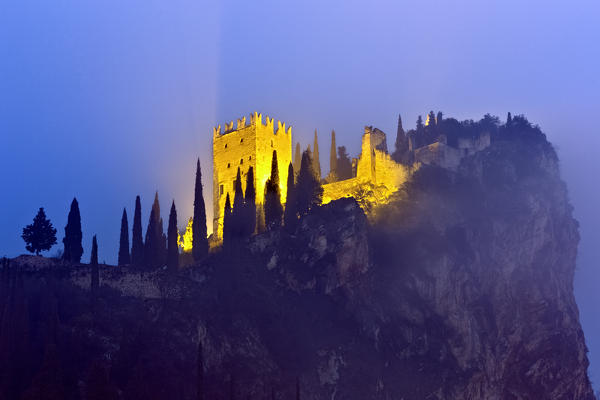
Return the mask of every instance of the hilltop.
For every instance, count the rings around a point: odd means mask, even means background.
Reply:
[[[366,212],[355,199],[338,199],[310,211],[292,232],[281,227],[253,236],[229,250],[213,253],[201,263],[171,275],[165,268],[145,272],[125,267],[100,266],[100,290],[91,293],[89,265],[74,266],[35,257],[22,257],[5,263],[2,278],[2,324],[0,328],[2,392],[8,397],[33,398],[36,391],[59,393],[76,400],[101,393],[103,398],[196,399],[198,387],[207,399],[252,398],[293,398],[298,388],[302,399],[425,399],[594,399],[587,371],[586,347],[573,294],[573,279],[579,234],[554,150],[540,130],[520,119],[515,126],[492,124],[489,146],[461,159],[457,166],[423,165],[388,201]],[[465,124],[447,139],[480,132],[484,122]]]

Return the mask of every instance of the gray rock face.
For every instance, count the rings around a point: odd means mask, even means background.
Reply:
[[[369,221],[353,199],[341,199],[322,207],[302,219],[296,231],[275,230],[253,237],[250,241],[209,257],[203,264],[174,277],[160,271],[147,274],[103,269],[101,277],[101,292],[93,313],[85,311],[88,297],[85,265],[70,273],[64,285],[71,284],[68,299],[59,293],[59,310],[78,305],[59,319],[66,330],[98,352],[83,356],[93,360],[100,353],[118,372],[124,355],[133,354],[123,338],[132,319],[136,321],[139,338],[134,342],[149,352],[130,362],[135,373],[124,372],[114,381],[123,393],[136,392],[135,377],[152,376],[139,386],[161,399],[178,392],[179,398],[195,398],[198,342],[202,345],[203,392],[209,399],[244,398],[294,398],[298,381],[302,399],[594,399],[586,372],[588,364],[585,343],[573,294],[573,278],[579,237],[564,183],[560,180],[556,155],[548,143],[494,142],[490,147],[463,160],[455,172],[425,165],[389,204],[375,210]],[[43,271],[28,270],[31,281]]]

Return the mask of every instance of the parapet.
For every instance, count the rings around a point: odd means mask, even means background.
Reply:
[[[245,116],[236,120],[237,123],[234,129],[234,121],[226,122],[224,131],[221,130],[221,125],[215,126],[213,129],[213,139],[218,137],[244,128],[248,126],[261,126],[277,135],[282,134],[287,134],[291,135],[292,131],[291,125],[286,130],[286,124],[281,121],[277,121],[277,130],[274,129],[274,119],[267,116],[265,116],[265,123],[263,123],[263,118],[262,113],[255,112],[250,115],[250,123],[248,124]]]

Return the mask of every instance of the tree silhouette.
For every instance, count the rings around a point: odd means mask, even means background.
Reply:
[[[132,264],[137,267],[142,267],[144,260],[144,245],[142,237],[141,207],[140,195],[139,194],[136,198],[134,217],[132,232],[132,237],[131,260]]]
[[[242,188],[241,172],[238,166],[236,178],[234,186],[234,202],[232,208],[232,228],[231,233],[234,238],[238,239],[244,236],[245,226],[245,213],[244,194]]]
[[[313,159],[312,157],[313,165],[313,169],[317,180],[321,180],[321,174],[320,159],[319,152],[318,139],[317,132],[316,128],[314,132],[313,151]]]
[[[151,211],[147,228],[146,233],[144,252],[144,262],[147,268],[155,268],[165,264],[166,258],[166,239],[163,230],[162,218],[160,216],[160,206],[157,191],[155,197]]]
[[[428,115],[428,120],[427,118],[428,124],[428,126],[434,127],[436,124],[436,120],[435,113],[432,111],[430,111]]]
[[[231,230],[232,229],[231,224],[232,224],[231,217],[232,219],[231,212],[231,204],[230,200],[229,193],[226,194],[226,200],[224,208],[223,221],[223,245],[226,246],[230,245],[232,237]]]
[[[508,126],[512,124],[512,117],[511,112],[508,112],[507,117],[506,125]]]
[[[170,271],[176,271],[179,266],[179,254],[177,240],[178,236],[177,223],[177,214],[175,205],[173,200],[169,216],[168,229],[167,265]]]
[[[338,176],[339,180],[343,180],[352,178],[353,173],[352,172],[352,166],[350,158],[348,156],[345,146],[339,146],[338,149],[339,158],[338,159]]]
[[[33,223],[23,228],[22,237],[26,244],[26,249],[30,252],[39,255],[40,252],[49,250],[53,245],[57,243],[56,234],[56,230],[47,218],[43,207],[39,209],[37,214],[34,218]]]
[[[245,209],[244,213],[245,217],[245,229],[244,236],[248,237],[254,234],[256,227],[256,192],[255,188],[253,167],[250,167],[247,174],[246,179],[245,204]]]
[[[195,183],[194,211],[192,226],[192,250],[194,261],[198,261],[204,258],[208,253],[208,248],[207,229],[205,204],[203,196],[203,190],[201,178],[201,171],[199,159],[198,158],[197,165]]]
[[[332,130],[331,137],[330,158],[330,175],[333,180],[337,177],[337,158],[336,147],[335,130]]]
[[[120,241],[118,257],[118,265],[122,266],[130,264],[129,244],[128,221],[126,210],[124,207],[121,222]]]
[[[424,127],[422,117],[423,116],[419,115],[417,121],[416,126],[417,132],[419,132],[420,133],[423,129]]]
[[[395,161],[400,161],[403,155],[408,149],[408,142],[407,137],[402,125],[402,120],[399,114],[398,119],[397,134],[395,144],[395,150],[392,156]]]
[[[312,170],[312,162],[309,150],[308,150],[303,153],[300,171],[298,178],[296,189],[296,204],[299,215],[305,215],[313,207],[320,204],[322,200],[323,189]]]
[[[295,176],[293,166],[290,162],[288,169],[287,187],[286,200],[286,204],[284,212],[284,225],[288,231],[292,232],[296,227],[298,219],[297,214],[296,194],[295,181]]]
[[[277,153],[274,149],[273,153],[270,178],[265,182],[265,197],[264,204],[265,224],[266,228],[270,229],[276,226],[280,226],[283,213],[283,208],[281,204],[281,200],[279,184],[279,178],[277,157]]]
[[[98,290],[99,285],[99,280],[98,257],[98,248],[96,235],[93,236],[90,264],[91,268],[91,287],[92,291]]]
[[[299,142],[297,142],[295,147],[295,151],[293,163],[294,170],[298,173],[300,169],[302,154],[301,147]]]
[[[440,111],[438,111],[436,118],[436,125],[439,125],[443,120],[443,113]]]
[[[82,240],[81,219],[77,200],[75,197],[71,204],[67,224],[65,227],[65,236],[63,240],[64,247],[63,258],[66,261],[77,263],[81,262],[81,257],[83,253]]]

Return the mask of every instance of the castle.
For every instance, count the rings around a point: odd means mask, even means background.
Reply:
[[[277,152],[279,171],[281,199],[284,204],[287,191],[285,187],[287,180],[288,166],[292,159],[292,136],[291,127],[286,128],[286,124],[278,120],[276,130],[273,118],[266,117],[264,124],[262,114],[254,112],[250,117],[250,122],[244,117],[237,120],[237,125],[234,130],[233,121],[225,125],[225,129],[222,133],[220,125],[213,129],[213,230],[217,238],[222,238],[223,222],[223,215],[227,193],[233,202],[235,191],[235,181],[239,167],[242,179],[242,190],[246,190],[246,176],[250,167],[253,168],[255,182],[257,208],[264,203],[264,189],[265,183],[270,176],[273,151]]]
[[[359,157],[352,160],[352,177],[340,181],[334,178],[323,180],[323,204],[344,197],[354,197],[365,208],[386,202],[391,194],[398,190],[422,164],[434,164],[449,169],[456,169],[463,157],[490,146],[490,133],[484,133],[475,138],[460,138],[456,147],[448,145],[445,135],[440,135],[431,144],[419,143],[414,134],[404,135],[399,119],[398,139],[404,142],[411,162],[400,163],[394,160],[388,152],[385,132],[370,126],[365,127],[362,138],[361,153]],[[263,204],[265,183],[270,176],[273,151],[277,152],[280,191],[282,204],[286,203],[288,166],[292,160],[292,128],[279,120],[275,128],[274,119],[266,116],[264,124],[262,114],[254,112],[248,121],[245,117],[238,119],[235,129],[233,121],[226,124],[223,132],[220,125],[213,129],[213,232],[217,240],[222,239],[223,225],[223,215],[227,194],[233,202],[238,167],[241,174],[243,191],[245,191],[246,177],[250,166],[254,171],[257,210]]]

